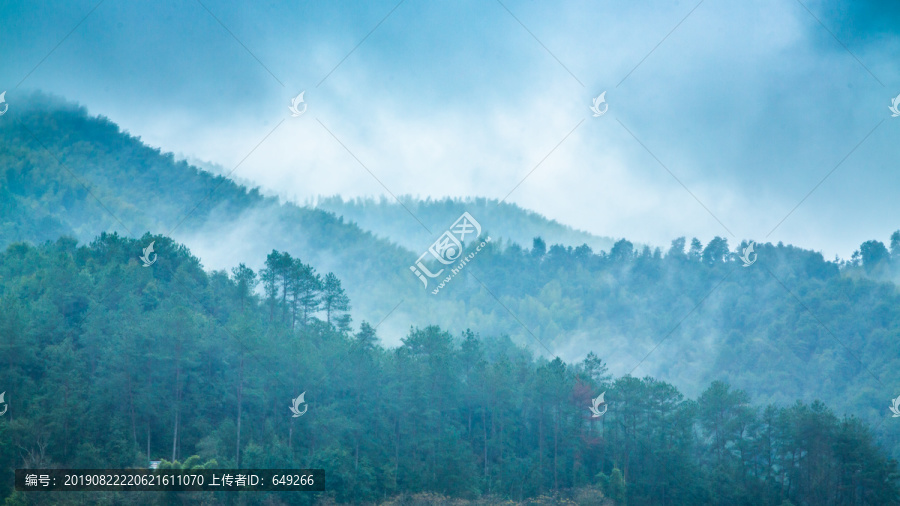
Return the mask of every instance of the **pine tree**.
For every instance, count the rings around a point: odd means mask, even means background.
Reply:
[[[232,269],[233,278],[236,283],[241,304],[241,311],[244,311],[247,301],[253,296],[253,292],[259,281],[255,272],[244,264],[240,262],[239,266]]]
[[[326,322],[330,324],[335,323],[339,330],[344,330],[349,323],[349,320],[344,313],[348,312],[351,308],[349,299],[342,287],[339,279],[334,274],[329,272],[325,277],[322,289],[321,301],[323,309],[326,313]]]

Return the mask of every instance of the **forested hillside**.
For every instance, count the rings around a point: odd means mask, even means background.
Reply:
[[[0,248],[21,239],[37,243],[66,234],[86,243],[104,231],[137,238],[147,232],[179,238],[205,253],[204,263],[208,266],[244,262],[258,267],[272,248],[292,249],[321,264],[327,264],[344,278],[358,281],[354,287],[359,313],[385,316],[396,303],[391,297],[415,289],[415,279],[408,278],[409,252],[320,210],[279,204],[276,198],[265,198],[255,189],[246,189],[221,176],[216,176],[174,159],[172,155],[144,145],[139,138],[128,135],[106,118],[88,116],[86,109],[37,93],[4,116],[0,128]]]
[[[409,329],[396,349],[379,346],[381,328],[347,319],[354,302],[346,297],[342,281],[288,252],[271,251],[258,273],[240,264],[227,271],[206,272],[185,247],[159,235],[135,240],[105,233],[85,247],[65,238],[36,247],[17,242],[0,253],[0,341],[5,365],[0,374],[9,409],[0,422],[0,464],[5,474],[17,467],[145,467],[149,459],[164,459],[176,466],[324,468],[330,493],[263,493],[217,496],[198,493],[166,494],[45,493],[28,495],[28,504],[205,504],[235,501],[241,504],[298,504],[385,501],[395,504],[434,504],[452,497],[487,504],[535,499],[531,504],[568,501],[581,505],[896,504],[900,491],[896,463],[876,444],[869,426],[856,417],[838,417],[822,402],[769,406],[753,405],[745,392],[714,381],[693,401],[667,382],[648,377],[610,377],[602,355],[591,354],[577,363],[536,358],[504,337],[429,326]],[[302,417],[291,417],[291,400],[304,391],[308,410]],[[138,259],[148,241],[155,241],[157,260],[147,268]],[[27,504],[3,479],[0,491],[11,504]],[[602,416],[594,417],[588,407],[603,393]]]
[[[900,243],[886,256],[859,255],[847,263],[826,262],[820,254],[791,246],[766,244],[756,245],[757,261],[747,268],[729,249],[727,241],[718,237],[704,247],[696,239],[686,248],[684,239],[676,239],[664,256],[659,250],[635,251],[627,241],[621,241],[608,253],[594,254],[587,248],[546,247],[538,241],[530,251],[514,246],[480,255],[471,268],[478,280],[491,288],[491,295],[472,289],[473,281],[448,286],[448,296],[458,296],[473,306],[488,306],[495,296],[545,343],[550,343],[558,353],[596,351],[609,360],[614,373],[643,372],[661,376],[696,394],[693,386],[724,378],[754,393],[757,399],[782,403],[798,397],[810,400],[815,393],[826,393],[841,409],[872,419],[884,419],[890,398],[896,397],[900,367],[900,295],[895,284],[866,273],[879,271],[888,272],[900,266]]]
[[[359,332],[359,321],[379,322],[381,344],[400,345],[409,328],[436,325],[456,336],[467,328],[486,336],[505,336],[534,354],[578,363],[590,350],[602,357],[615,377],[651,375],[696,399],[711,382],[721,380],[747,392],[753,402],[783,406],[822,399],[840,415],[853,415],[868,423],[894,456],[900,455],[900,424],[886,408],[900,393],[900,302],[895,282],[900,272],[900,233],[862,244],[857,255],[846,261],[827,261],[821,254],[790,245],[755,244],[756,263],[745,268],[737,256],[748,243],[715,238],[704,245],[698,240],[675,239],[665,251],[619,241],[607,251],[556,245],[541,238],[522,245],[498,239],[515,235],[473,212],[492,241],[438,295],[424,287],[409,268],[455,218],[437,226],[416,250],[408,250],[323,210],[285,204],[179,161],[122,132],[111,120],[89,116],[84,109],[38,94],[5,114],[0,122],[0,246],[27,240],[34,245],[66,235],[86,244],[103,232],[117,232],[121,241],[153,234],[161,263],[167,261],[166,241],[174,240],[189,247],[207,269],[230,269],[242,263],[260,273],[272,250],[287,251],[322,272],[333,272],[352,302],[351,332]],[[457,212],[458,201],[424,208]],[[140,247],[126,257],[136,261]],[[62,297],[76,304],[74,294]],[[261,284],[256,295],[266,294]]]

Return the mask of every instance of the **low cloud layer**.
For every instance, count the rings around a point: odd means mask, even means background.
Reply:
[[[829,2],[772,1],[745,4],[714,2],[667,4],[588,2],[542,5],[512,1],[440,5],[405,2],[385,18],[397,4],[383,1],[355,9],[322,4],[293,6],[285,2],[260,7],[221,2],[190,3],[102,4],[29,76],[28,72],[94,7],[90,2],[37,6],[20,2],[9,10],[17,21],[0,39],[7,49],[2,87],[12,108],[19,90],[40,89],[80,102],[162,149],[216,163],[276,194],[301,201],[316,195],[368,196],[394,194],[504,198],[579,229],[663,246],[680,235],[792,243],[847,258],[865,239],[884,239],[898,227],[894,192],[900,185],[895,156],[900,118],[891,118],[887,107],[900,90],[898,30],[883,20],[894,8],[865,3],[848,8]],[[289,117],[289,100],[304,89],[308,111],[299,118]],[[605,90],[610,112],[596,119],[589,110],[591,99]]]

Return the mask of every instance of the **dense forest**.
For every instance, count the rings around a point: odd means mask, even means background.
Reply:
[[[429,504],[456,498],[487,504],[528,500],[533,504],[569,501],[573,504],[749,504],[896,504],[900,495],[897,464],[875,441],[871,428],[857,417],[838,417],[822,402],[762,406],[752,404],[748,393],[714,380],[692,401],[671,384],[649,377],[611,376],[602,357],[592,353],[577,363],[537,357],[504,336],[482,336],[470,330],[450,331],[433,326],[409,329],[398,348],[381,347],[378,322],[352,322],[352,304],[340,280],[287,252],[271,251],[259,273],[241,264],[226,271],[205,271],[186,247],[160,235],[135,240],[105,233],[86,246],[66,238],[36,246],[16,242],[0,255],[0,341],[6,366],[0,372],[10,410],[0,421],[0,461],[6,474],[16,467],[145,467],[149,459],[164,459],[176,466],[299,468],[325,468],[330,492],[300,494],[244,493],[227,496],[93,493],[26,495],[11,492],[9,480],[0,482],[7,504],[131,503],[144,504],[234,502],[244,504],[298,504],[387,501],[394,504]],[[303,417],[291,417],[291,400],[303,391],[310,409]],[[145,268],[139,260],[147,243],[155,240],[156,262]],[[589,408],[604,393],[604,414],[596,418]]]

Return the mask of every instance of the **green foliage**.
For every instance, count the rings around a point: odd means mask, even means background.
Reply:
[[[201,457],[197,455],[192,455],[183,462],[176,461],[170,462],[164,459],[161,460],[158,467],[160,469],[191,470],[214,469],[219,467],[217,461],[213,459],[202,463]]]
[[[617,468],[613,468],[609,476],[601,472],[597,476],[597,480],[606,496],[614,502],[616,506],[626,506],[627,502],[627,488],[621,471]]]

